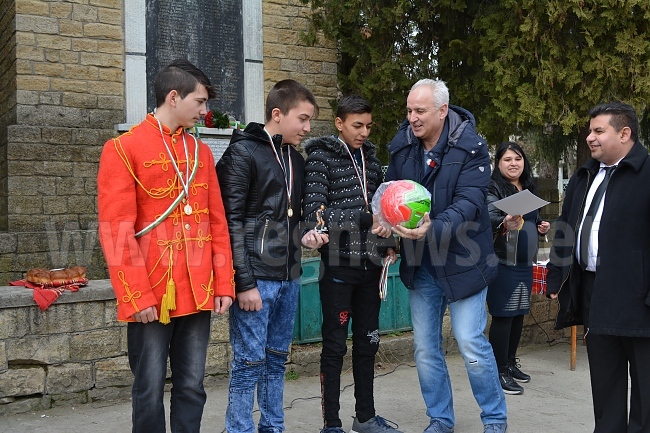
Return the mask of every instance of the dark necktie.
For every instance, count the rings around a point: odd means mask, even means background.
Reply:
[[[588,254],[590,237],[591,235],[594,217],[599,207],[610,179],[612,173],[617,166],[611,166],[609,167],[604,167],[605,173],[605,177],[596,190],[588,210],[583,221],[580,238],[580,264],[583,271],[585,270],[588,264],[589,255]]]

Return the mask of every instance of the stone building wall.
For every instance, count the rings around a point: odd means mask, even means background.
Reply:
[[[16,71],[15,52],[16,48],[15,39],[15,3],[11,0],[0,0],[0,117],[0,231],[7,229],[7,126],[16,122]]]
[[[275,83],[283,79],[291,78],[302,83],[313,92],[320,107],[319,115],[312,123],[312,135],[332,133],[334,117],[329,102],[337,97],[337,61],[335,44],[323,41],[322,45],[308,46],[300,41],[300,33],[307,30],[308,22],[307,18],[310,8],[302,4],[301,0],[264,0],[263,4],[264,50],[264,68],[265,90],[267,94]]]
[[[88,266],[92,277],[105,274],[96,239],[96,180],[97,164],[103,142],[114,135],[113,126],[123,120],[124,112],[122,0],[90,0],[81,2],[24,0],[16,0],[15,5],[15,18],[13,27],[14,61],[8,68],[3,62],[0,74],[9,76],[16,90],[12,93],[16,103],[12,117],[3,116],[2,129],[6,147],[2,155],[7,177],[5,190],[7,199],[0,210],[0,215],[6,214],[6,231],[0,237],[0,281],[4,282],[19,278],[31,267],[56,267],[78,264]]]
[[[124,2],[120,0],[76,0],[72,1],[0,0],[0,40],[2,48],[0,60],[0,97],[8,102],[0,107],[0,284],[20,278],[32,267],[60,267],[83,264],[89,269],[89,278],[106,278],[107,274],[96,233],[96,172],[103,142],[115,135],[114,126],[125,122]],[[266,93],[280,79],[293,78],[307,85],[314,93],[321,108],[319,117],[313,122],[313,135],[331,131],[332,117],[329,101],[336,97],[336,52],[333,45],[308,47],[300,42],[299,33],[307,27],[306,13],[310,10],[298,0],[262,0],[263,23],[264,85]]]

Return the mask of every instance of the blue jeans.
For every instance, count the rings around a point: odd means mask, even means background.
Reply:
[[[203,311],[195,314],[171,319],[171,323],[165,326],[159,322],[143,323],[134,322],[127,325],[129,365],[135,377],[132,389],[132,432],[165,433],[165,416],[163,402],[167,368],[167,361],[169,357],[172,376],[170,426],[172,432],[199,432],[206,395],[203,385],[211,315],[211,311]]]
[[[256,387],[258,404],[260,414],[258,433],[279,433],[284,431],[283,394],[285,367],[293,334],[293,328],[297,308],[300,285],[300,280],[286,281],[258,280],[257,285],[262,301],[262,309],[258,311],[247,311],[241,310],[236,300],[230,310],[230,340],[233,352],[233,359],[231,363],[228,405],[226,415],[226,429],[228,433],[254,433],[255,427],[252,414]]]
[[[414,289],[409,292],[410,303],[414,334],[415,359],[421,390],[427,409],[427,414],[430,418],[439,420],[449,427],[453,427],[455,423],[451,384],[442,344],[442,324],[448,302],[442,287],[423,266],[416,270],[414,277]],[[499,381],[498,372],[492,348],[484,334],[487,320],[487,314],[485,306],[487,287],[480,292],[470,297],[449,304],[452,329],[465,364],[473,394],[481,410],[481,418],[484,425],[506,423],[506,400]]]

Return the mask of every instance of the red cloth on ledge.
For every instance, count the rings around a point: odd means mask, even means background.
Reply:
[[[89,279],[85,278],[80,278],[62,282],[51,282],[40,284],[30,282],[24,279],[7,283],[11,286],[23,286],[27,288],[33,289],[33,298],[41,310],[44,311],[66,290],[73,292],[78,291],[80,287],[87,285]]]
[[[546,278],[548,270],[546,266],[546,262],[540,262],[533,264],[533,282],[532,293],[542,295],[546,293]]]

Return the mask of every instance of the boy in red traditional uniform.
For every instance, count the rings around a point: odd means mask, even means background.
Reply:
[[[135,378],[132,390],[133,432],[166,432],[163,399],[168,357],[172,373],[172,388],[170,419],[171,431],[198,432],[206,399],[203,382],[212,310],[221,315],[228,310],[234,297],[233,268],[228,228],[212,154],[207,146],[185,131],[206,114],[206,101],[216,95],[206,75],[186,60],[176,60],[160,72],[154,82],[157,110],[128,132],[105,143],[100,161],[98,177],[99,232],[113,287],[117,298],[118,320],[127,322],[129,364]]]

